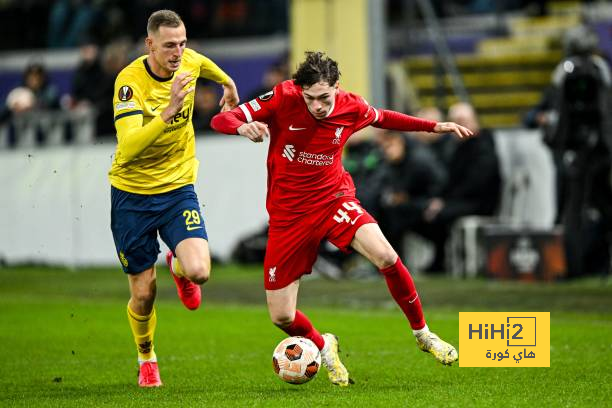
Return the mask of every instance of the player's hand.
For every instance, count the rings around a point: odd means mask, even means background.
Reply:
[[[223,95],[219,102],[220,107],[222,112],[231,110],[237,106],[239,101],[239,97],[238,92],[236,86],[230,78],[230,83],[222,85],[224,90]]]
[[[194,78],[189,72],[184,72],[177,75],[173,82],[170,92],[170,101],[168,106],[161,114],[162,120],[167,123],[177,114],[182,110],[185,98],[187,95],[195,90],[195,85],[188,86]]]
[[[250,123],[246,123],[237,128],[238,134],[246,137],[255,143],[259,143],[263,141],[264,136],[269,137],[269,130],[267,124],[260,122],[255,121]]]
[[[463,126],[457,124],[453,122],[438,122],[434,128],[434,133],[453,133],[459,137],[459,138],[463,138],[473,136],[474,133],[469,129]]]

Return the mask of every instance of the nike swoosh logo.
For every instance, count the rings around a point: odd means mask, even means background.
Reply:
[[[362,214],[359,215],[354,219],[351,221],[351,225],[355,225],[355,222],[362,216],[364,215]]]
[[[154,111],[158,109],[161,105],[162,104],[155,106],[157,107],[151,108],[151,111]]]
[[[418,294],[417,294],[414,299],[410,300],[409,301],[410,304],[414,303],[417,299],[418,298]]]
[[[195,227],[187,226],[187,231],[192,231],[194,230],[204,228],[201,226]]]
[[[302,130],[306,130],[306,128],[297,128],[292,126],[294,125],[290,125],[289,128],[289,130],[294,131]]]

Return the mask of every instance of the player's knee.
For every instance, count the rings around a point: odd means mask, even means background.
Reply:
[[[210,263],[200,260],[188,264],[183,266],[183,270],[186,277],[191,281],[197,284],[202,284],[206,282],[209,278],[210,274]]]
[[[382,269],[387,268],[395,264],[399,255],[391,248],[386,248],[378,252],[375,256],[374,262],[378,269]]]
[[[154,285],[144,286],[133,288],[131,295],[133,300],[139,307],[147,309],[153,304],[156,296],[156,289]]]
[[[272,319],[273,324],[280,328],[285,328],[291,326],[294,320],[294,313],[293,315],[288,313],[279,313],[271,316],[271,321]]]

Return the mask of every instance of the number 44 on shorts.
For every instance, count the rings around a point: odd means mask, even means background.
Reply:
[[[363,209],[355,202],[344,202],[342,205],[343,208],[339,208],[337,212],[333,218],[336,222],[340,223],[345,222],[354,225],[358,218],[360,218],[364,213]],[[350,217],[349,212],[357,212],[357,215],[353,218]]]

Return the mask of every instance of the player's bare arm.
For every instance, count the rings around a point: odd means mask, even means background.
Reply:
[[[228,111],[234,108],[238,105],[239,99],[237,88],[233,80],[229,79],[228,83],[222,85],[223,87],[223,95],[220,100],[219,105],[221,107],[221,111]]]
[[[263,141],[265,136],[269,137],[268,125],[262,122],[255,121],[250,123],[246,123],[238,127],[237,130],[238,134],[246,137],[255,143],[259,143]]]
[[[176,77],[172,85],[169,105],[160,115],[163,121],[167,123],[178,113],[180,112],[183,107],[185,98],[188,94],[194,91],[195,86],[186,87],[194,79],[189,72],[183,72]]]

